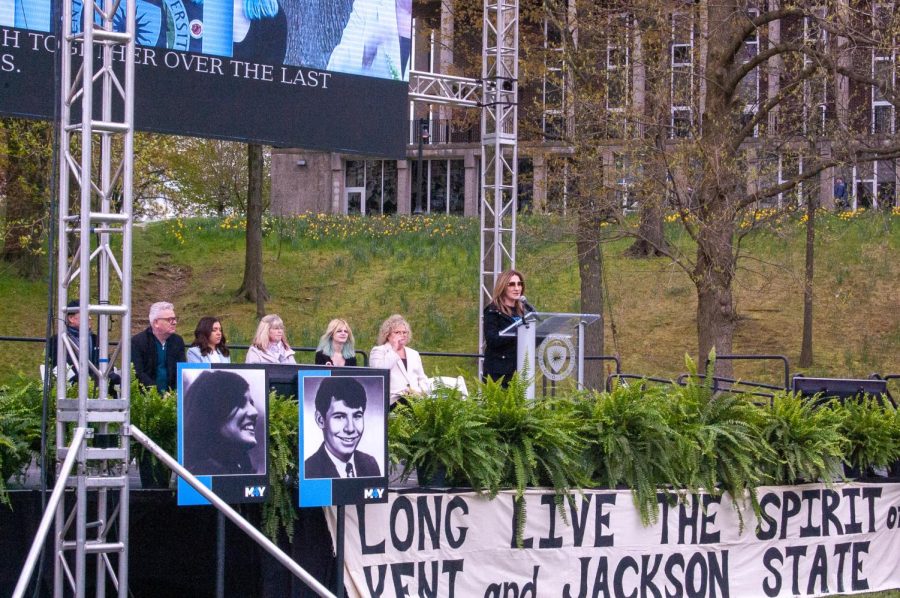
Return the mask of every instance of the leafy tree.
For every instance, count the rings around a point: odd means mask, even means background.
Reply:
[[[178,191],[171,193],[170,204],[180,213],[214,214],[218,216],[244,214],[247,207],[247,149],[244,143],[211,139],[175,137],[164,157],[167,164],[172,187]],[[263,157],[263,181],[266,182],[269,159],[267,152]],[[261,188],[263,205],[268,204],[268,185],[264,183]]]
[[[21,274],[34,279],[40,275],[43,249],[43,233],[48,223],[51,187],[50,178],[53,130],[49,123],[13,118],[2,118],[0,122],[0,193],[4,200],[3,243],[0,255],[4,261],[15,263]]]
[[[896,16],[871,7],[831,3],[759,3],[734,0],[694,4],[631,0],[598,4],[579,0],[543,4],[549,19],[556,19],[564,41],[552,50],[564,56],[568,125],[563,129],[562,140],[572,148],[573,180],[596,181],[598,172],[606,171],[602,186],[593,182],[577,194],[601,203],[606,189],[605,218],[617,220],[621,230],[674,260],[694,282],[697,296],[697,328],[699,355],[704,356],[714,347],[719,354],[731,353],[737,316],[732,289],[743,237],[762,221],[756,211],[761,204],[796,205],[817,193],[819,174],[837,165],[897,157],[900,147],[894,138],[859,135],[870,127],[850,112],[850,105],[873,95],[896,104],[892,73],[872,72],[872,55],[892,55],[896,47]],[[658,232],[662,205],[674,209],[692,243],[689,249],[670,246]],[[625,220],[616,193],[623,180],[630,180],[645,212],[638,227]],[[718,374],[731,374],[730,361],[719,361],[716,366]],[[768,167],[771,155],[782,161],[777,173]]]

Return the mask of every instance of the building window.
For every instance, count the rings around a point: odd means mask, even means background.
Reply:
[[[626,213],[637,208],[636,196],[634,192],[634,176],[631,171],[632,165],[626,157],[620,154],[615,154],[613,163],[616,183],[615,186],[615,205],[620,208]]]
[[[671,35],[670,54],[671,76],[670,82],[671,104],[671,137],[689,137],[693,126],[694,74],[693,60],[694,46],[694,34],[692,20],[690,14],[673,14],[671,22]]]
[[[877,4],[873,7],[872,22],[873,30],[884,35],[887,39],[881,44],[872,49],[872,76],[880,85],[872,87],[871,104],[871,133],[879,135],[892,135],[895,131],[895,108],[888,98],[893,92],[896,82],[896,57],[895,40],[890,33],[890,25],[893,15],[893,7],[885,4]]]
[[[566,74],[564,60],[564,42],[562,33],[554,20],[548,17],[543,21],[544,65],[544,74],[542,84],[542,133],[545,139],[552,140],[559,140],[565,137],[566,129],[565,125],[566,95]]]
[[[825,133],[828,99],[828,92],[830,84],[829,77],[821,72],[808,78],[803,82],[803,134],[821,136]],[[804,17],[803,34],[805,43],[822,51],[828,48],[828,32],[820,26],[820,22],[825,20],[825,9],[818,9],[813,16]],[[803,64],[804,69],[810,68],[814,61],[804,53]]]
[[[759,110],[760,91],[759,68],[758,66],[744,76],[738,86],[737,93],[743,106],[742,113],[742,123],[750,123]],[[755,28],[745,40],[740,55],[741,64],[745,64],[755,59],[759,52],[759,34]],[[760,12],[755,9],[750,9],[747,16],[751,19],[756,18]],[[758,124],[753,128],[752,137],[758,136],[759,128]]]
[[[629,99],[631,62],[629,32],[630,23],[628,15],[614,15],[608,19],[604,70],[606,81],[606,106],[609,123],[607,134],[608,138],[624,138],[626,134],[626,126],[625,111]]]
[[[766,153],[760,161],[756,171],[756,178],[759,190],[764,191],[785,183],[797,180],[803,172],[804,162],[803,156],[795,152],[786,151],[778,153]],[[759,203],[759,208],[781,208],[793,205],[798,206],[803,205],[803,201],[814,188],[810,182],[805,181],[799,183],[789,191],[780,193],[770,197],[762,198]]]
[[[850,206],[854,209],[866,208],[890,208],[896,205],[896,164],[891,160],[882,160],[856,165],[853,169],[852,177],[853,181],[852,187],[853,195]]]
[[[569,197],[569,180],[570,168],[569,159],[566,157],[550,155],[547,159],[547,174],[543,182],[546,187],[546,203],[548,210],[555,210],[565,215],[567,212],[567,205]]]
[[[465,203],[465,174],[464,159],[452,159],[448,160],[423,160],[421,199],[417,202],[418,186],[418,160],[410,160],[411,188],[411,204],[414,212],[418,206],[423,212],[438,214],[452,214],[463,215]]]
[[[359,214],[376,215],[397,213],[397,169],[395,161],[379,161],[347,160],[345,164],[345,205],[347,214]]]
[[[517,162],[517,198],[518,204],[517,208],[520,213],[533,210],[534,190],[533,162],[531,158],[527,157],[520,157]]]

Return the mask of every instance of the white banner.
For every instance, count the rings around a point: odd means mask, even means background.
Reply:
[[[532,598],[551,597],[570,598],[619,597],[626,598],[814,596],[878,591],[900,587],[900,484],[813,485],[760,488],[761,517],[759,521],[748,504],[742,507],[744,526],[730,497],[701,496],[674,506],[660,498],[657,523],[644,527],[628,490],[592,490],[572,496],[578,512],[568,509],[565,521],[555,506],[553,493],[540,489],[528,492],[523,548],[515,548],[514,495],[506,491],[491,501],[471,493],[390,494],[389,503],[346,508],[345,581],[348,595],[365,597]],[[329,523],[334,534],[334,509],[329,510]]]

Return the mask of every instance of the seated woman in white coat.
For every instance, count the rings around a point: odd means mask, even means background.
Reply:
[[[246,356],[246,363],[296,364],[294,353],[287,341],[284,324],[281,318],[275,314],[270,314],[263,317],[259,324],[252,344]]]
[[[392,405],[402,396],[412,394],[426,394],[428,386],[428,382],[419,353],[407,346],[411,339],[411,329],[407,321],[399,313],[391,316],[382,323],[377,339],[378,345],[372,348],[370,355],[370,367],[390,370],[390,401]]]

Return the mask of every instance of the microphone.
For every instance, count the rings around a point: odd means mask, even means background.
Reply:
[[[522,304],[526,311],[536,311],[536,309],[527,301],[526,296],[522,295],[517,299],[522,303]]]

